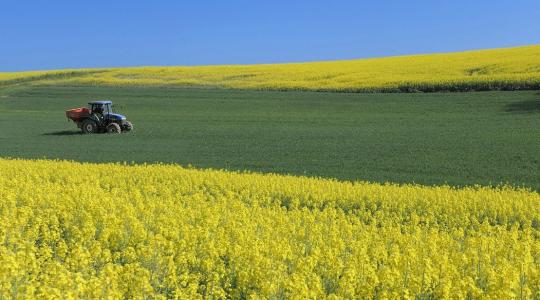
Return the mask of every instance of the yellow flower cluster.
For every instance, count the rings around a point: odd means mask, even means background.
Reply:
[[[0,73],[0,85],[16,82],[27,81],[43,84],[108,85],[116,86],[131,85],[187,86],[214,87],[269,90],[299,90],[360,92],[368,91],[441,91],[509,89],[540,89],[540,45],[522,47],[451,53],[323,62],[280,64],[182,67],[149,67],[73,70],[44,72],[10,73]]]
[[[447,187],[342,182],[326,179],[189,169],[173,165],[86,164],[61,161],[0,159],[0,298],[177,298],[182,299],[213,298],[380,298],[492,298],[540,298],[540,193],[524,189],[472,187],[459,189]]]

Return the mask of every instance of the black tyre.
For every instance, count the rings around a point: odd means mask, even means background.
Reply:
[[[112,124],[107,125],[106,129],[107,131],[107,133],[121,133],[121,129],[119,125],[115,123],[110,123]]]
[[[95,121],[88,119],[84,121],[83,122],[81,128],[83,133],[87,134],[96,133],[98,128],[97,129],[97,125]]]
[[[133,126],[131,122],[130,121],[126,121],[124,125],[124,130],[127,131],[131,131],[133,130]]]

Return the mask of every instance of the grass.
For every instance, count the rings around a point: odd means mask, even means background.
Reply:
[[[180,67],[148,67],[93,69],[0,73],[0,86],[11,86],[22,83],[57,85],[124,86],[179,86],[267,90],[296,90],[358,92],[410,92],[510,90],[540,89],[540,44],[531,46],[438,54],[416,55],[367,59],[302,63],[280,64],[212,66]]]
[[[411,94],[353,94],[309,92],[270,92],[173,88],[99,87],[20,87],[0,89],[0,157],[53,158],[98,162],[124,161],[131,162],[171,162],[199,167],[297,174],[379,182],[464,185],[508,183],[540,190],[540,94],[536,91]],[[82,106],[91,99],[113,99],[118,111],[126,115],[134,123],[135,133],[119,135],[81,135],[74,124],[65,120],[65,109]]]

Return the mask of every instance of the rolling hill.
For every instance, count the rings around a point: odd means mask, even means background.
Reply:
[[[249,65],[233,65],[180,67],[142,67],[43,71],[0,73],[0,87],[23,84],[43,85],[156,86],[179,86],[238,89],[275,90],[298,90],[352,92],[413,92],[503,90],[540,89],[540,45],[520,47],[436,54],[402,56],[366,59],[301,63]]]

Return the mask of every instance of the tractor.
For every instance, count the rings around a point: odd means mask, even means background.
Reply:
[[[88,107],[75,108],[66,111],[67,118],[75,122],[84,134],[97,133],[116,133],[127,132],[133,130],[133,126],[131,122],[127,121],[125,116],[119,114],[113,113],[112,106],[112,101],[106,100],[99,101],[93,101],[88,103]]]

